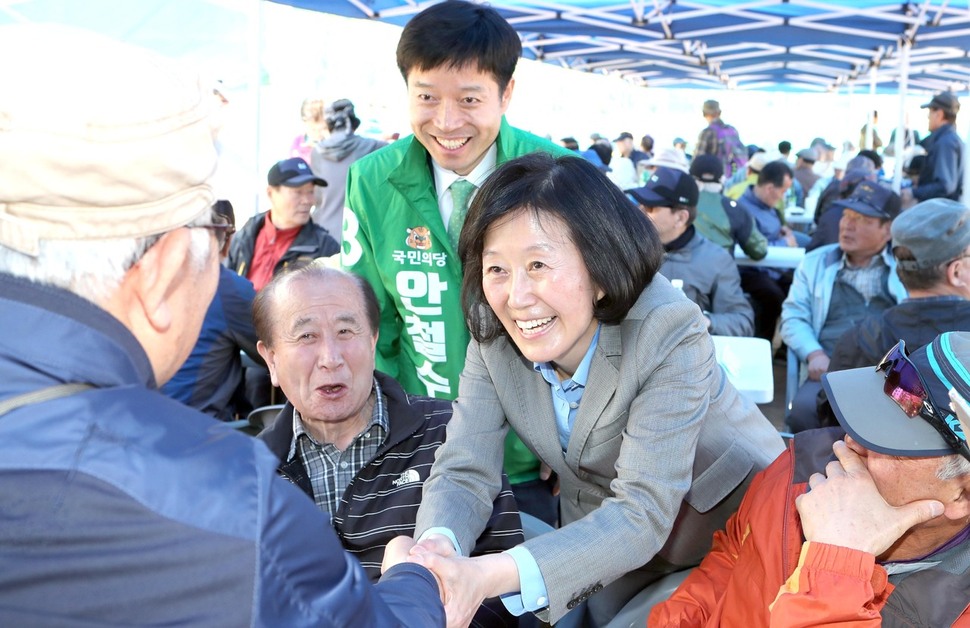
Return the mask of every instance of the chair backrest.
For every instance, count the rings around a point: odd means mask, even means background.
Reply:
[[[276,404],[258,407],[252,410],[247,417],[248,425],[259,432],[272,422],[283,408],[285,404]]]
[[[645,588],[628,602],[612,620],[607,624],[606,628],[641,628],[646,625],[646,620],[653,606],[667,600],[686,578],[693,569],[692,568],[671,573],[658,580]]]
[[[786,373],[785,402],[785,418],[787,419],[791,412],[793,399],[795,395],[802,383],[807,377],[807,370],[792,349],[788,346],[787,350]]]

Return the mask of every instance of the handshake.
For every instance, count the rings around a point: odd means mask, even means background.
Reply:
[[[516,591],[519,587],[518,570],[514,561],[509,555],[502,553],[468,558],[458,555],[450,539],[441,534],[432,534],[420,542],[406,536],[397,536],[386,547],[382,567],[382,573],[397,564],[404,562],[416,563],[429,569],[437,581],[441,600],[445,608],[449,628],[467,627],[485,599]]]

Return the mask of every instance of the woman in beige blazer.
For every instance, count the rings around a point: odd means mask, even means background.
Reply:
[[[448,434],[425,485],[416,528],[420,541],[410,553],[440,574],[452,624],[462,625],[464,613],[485,598],[500,594],[513,612],[533,611],[551,623],[588,599],[586,625],[603,625],[638,591],[667,572],[697,563],[710,547],[711,536],[734,510],[751,476],[774,459],[783,447],[780,437],[755,406],[737,393],[715,361],[714,348],[699,308],[656,272],[664,251],[653,226],[616,187],[584,159],[533,154],[505,163],[483,184],[470,209],[458,248],[464,264],[462,303],[472,336]],[[510,425],[533,452],[559,475],[562,527],[503,554],[470,559],[444,559],[433,553],[473,547],[489,516],[501,482],[504,438]]]

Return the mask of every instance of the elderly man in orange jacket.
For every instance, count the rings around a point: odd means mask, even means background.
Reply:
[[[964,400],[970,395],[970,333],[944,333],[909,358],[901,341],[877,366],[826,374],[824,384],[841,426],[798,433],[788,451],[755,478],[737,513],[729,520],[726,529],[715,534],[713,549],[668,601],[654,608],[648,620],[648,628],[671,626],[815,626],[841,624],[856,626],[970,626],[970,526],[970,456],[965,435],[970,428]]]

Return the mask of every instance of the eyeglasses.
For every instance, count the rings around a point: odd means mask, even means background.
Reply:
[[[885,373],[884,393],[910,418],[920,417],[932,426],[941,436],[951,449],[970,461],[970,448],[948,425],[945,419],[950,413],[942,411],[929,398],[928,388],[914,363],[909,359],[904,340],[900,340],[882,359],[875,370]]]
[[[221,214],[213,212],[211,215],[213,223],[208,225],[193,225],[189,228],[203,228],[212,231],[216,238],[217,242],[217,250],[222,251],[229,238],[235,231],[234,227],[229,221],[227,217]]]

